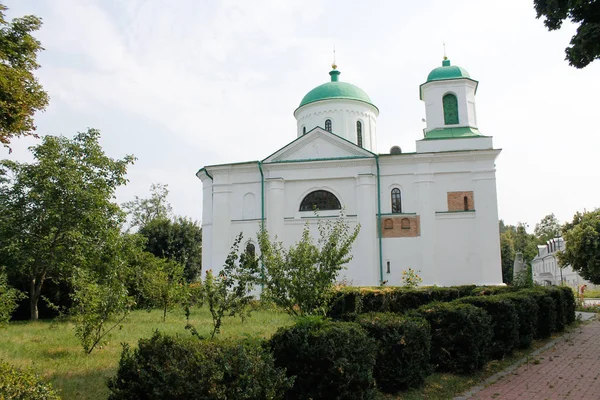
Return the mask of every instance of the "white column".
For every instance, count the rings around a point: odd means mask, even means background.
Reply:
[[[358,266],[359,270],[352,271],[353,280],[353,285],[368,286],[376,286],[380,283],[379,236],[377,218],[377,191],[376,178],[374,174],[360,174],[357,180],[357,215],[361,228],[358,236],[353,247],[354,265]],[[369,269],[368,266],[374,266]]]
[[[502,284],[502,272],[500,252],[500,244],[498,224],[498,215],[495,170],[491,169],[486,171],[481,171],[474,173],[473,184],[474,182],[474,203],[476,215],[476,237],[474,241],[474,250],[480,254],[479,261],[480,279],[479,284]]]
[[[202,183],[203,185],[203,199],[202,222],[202,259],[203,273],[212,266],[213,246],[213,183],[212,179],[205,177]]]
[[[284,241],[284,206],[285,202],[284,191],[284,182],[283,178],[266,179],[266,207],[267,229],[272,240],[277,236],[279,241]]]
[[[231,217],[230,208],[231,186],[228,181],[228,174],[222,175],[215,175],[213,185],[213,255],[211,265],[203,266],[203,270],[212,269],[214,273],[218,273],[222,268],[230,249],[232,243],[231,232]]]
[[[430,167],[429,163],[423,163],[418,166],[419,173],[417,174],[414,186],[417,194],[417,213],[420,218],[420,235],[418,248],[419,254],[419,265],[415,268],[420,271],[423,278],[423,284],[431,285],[436,283],[435,268],[435,260],[434,255],[436,251],[435,211],[435,204],[433,200],[433,175],[429,171]]]

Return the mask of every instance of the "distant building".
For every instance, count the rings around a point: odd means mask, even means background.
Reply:
[[[590,289],[596,286],[584,279],[569,265],[561,269],[558,262],[557,253],[566,249],[566,243],[562,237],[549,240],[545,245],[538,245],[538,253],[531,263],[532,267],[534,282],[544,286],[565,284],[574,288],[577,288],[585,284]]]

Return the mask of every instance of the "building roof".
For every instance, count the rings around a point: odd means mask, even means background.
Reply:
[[[443,59],[442,66],[434,69],[430,72],[427,78],[427,82],[443,80],[457,79],[464,78],[470,78],[469,74],[464,68],[457,66],[452,66],[449,59]]]
[[[341,72],[336,69],[338,67],[333,64],[333,70],[328,73],[331,77],[331,81],[318,86],[311,90],[305,95],[300,103],[299,108],[305,105],[319,101],[334,99],[343,99],[360,101],[371,105],[376,108],[377,108],[372,102],[369,96],[360,88],[352,84],[345,82],[340,82],[338,78]]]

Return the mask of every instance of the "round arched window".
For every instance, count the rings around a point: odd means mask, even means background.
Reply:
[[[300,211],[309,211],[318,210],[322,211],[327,210],[341,210],[341,204],[337,197],[329,191],[323,190],[317,190],[308,194],[302,201],[300,207]]]

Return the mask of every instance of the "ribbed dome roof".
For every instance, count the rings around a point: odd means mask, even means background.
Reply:
[[[359,101],[367,103],[375,107],[370,98],[363,90],[356,86],[346,82],[342,82],[338,81],[339,71],[334,68],[330,73],[331,81],[316,87],[307,93],[303,98],[299,106],[301,107],[307,104],[319,101],[331,99],[346,99]]]
[[[464,68],[457,66],[450,66],[450,60],[446,59],[443,62],[441,67],[437,67],[430,72],[427,78],[427,82],[442,80],[456,79],[463,78],[470,78],[469,74]]]

